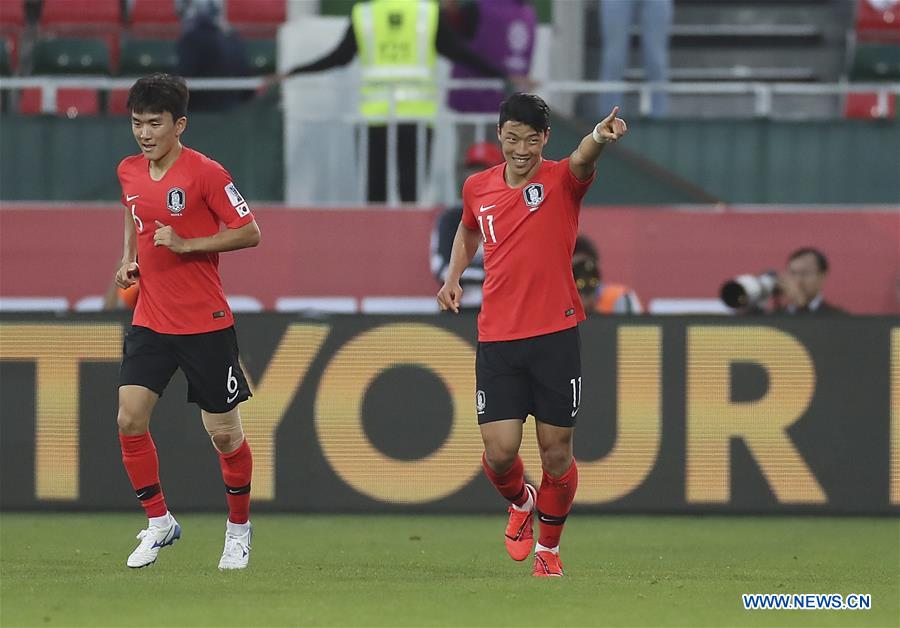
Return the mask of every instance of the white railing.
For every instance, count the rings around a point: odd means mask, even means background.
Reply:
[[[348,205],[365,204],[368,181],[368,126],[375,120],[356,114],[354,106],[344,106],[339,112],[331,109],[295,108],[285,111],[285,183],[309,177],[299,186],[308,196],[297,199],[286,186],[286,201],[293,204]],[[603,83],[595,81],[549,81],[534,87],[553,104],[555,97],[609,92],[637,95],[640,115],[650,115],[651,97],[655,91],[664,91],[675,96],[746,97],[752,101],[752,116],[762,118],[797,118],[801,107],[787,113],[772,103],[777,97],[841,98],[854,93],[873,93],[877,95],[875,115],[887,116],[890,95],[900,95],[900,83],[832,83],[828,84],[736,82],[662,83]],[[451,203],[458,199],[459,187],[456,156],[461,152],[457,146],[458,129],[468,127],[473,129],[468,139],[484,141],[496,123],[497,113],[463,114],[443,109],[436,120],[389,115],[380,120],[387,128],[386,180],[387,206],[401,206],[397,161],[398,141],[397,124],[416,123],[416,155],[426,155],[427,126],[434,130],[433,145],[430,176],[426,172],[426,159],[416,158],[415,176],[418,206]],[[56,93],[61,87],[106,90],[128,89],[137,78],[113,78],[105,76],[32,76],[0,78],[0,90],[42,88],[42,111],[50,113],[56,112]],[[303,164],[287,149],[301,137],[306,142],[324,149],[320,142],[329,143],[328,156],[317,157],[342,179],[331,180],[319,171],[314,175],[308,172],[308,155],[302,155]],[[189,78],[190,90],[256,90],[268,84],[265,78]],[[439,88],[498,88],[504,86],[500,80],[442,80]],[[353,87],[318,77],[303,79],[303,89],[355,92]],[[392,104],[388,111],[393,112],[393,93],[388,89],[387,97]],[[334,141],[338,136],[348,141]]]

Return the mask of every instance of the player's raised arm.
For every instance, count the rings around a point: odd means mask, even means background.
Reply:
[[[571,171],[579,180],[583,181],[589,178],[595,169],[596,162],[606,145],[616,141],[627,132],[627,125],[623,119],[616,117],[619,110],[617,105],[609,115],[596,125],[592,133],[584,137],[569,159],[569,166]]]
[[[451,310],[458,314],[462,292],[460,284],[460,277],[471,262],[482,240],[480,231],[468,229],[461,220],[454,239],[451,256],[445,282],[436,296],[441,310]]]

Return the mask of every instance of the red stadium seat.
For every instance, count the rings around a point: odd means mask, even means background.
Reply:
[[[141,36],[176,37],[180,29],[180,20],[175,11],[175,1],[145,0],[135,0],[129,13],[128,20],[131,31]]]
[[[226,15],[228,22],[243,34],[255,36],[272,37],[277,33],[278,27],[286,20],[286,0],[226,0]]]
[[[845,117],[849,119],[868,119],[893,118],[896,114],[896,99],[895,94],[888,94],[887,98],[886,109],[882,111],[879,110],[878,99],[878,93],[849,93],[845,103]]]
[[[129,115],[130,113],[127,107],[128,89],[116,89],[110,91],[107,103],[107,113],[111,115]]]
[[[41,108],[42,92],[41,88],[25,88],[20,91],[18,103],[18,112],[24,115],[32,115],[41,113]]]
[[[106,27],[106,28],[119,26],[122,21],[120,0],[44,0],[39,23],[42,28],[52,28],[74,26]]]
[[[85,115],[97,115],[100,111],[99,95],[97,90],[91,89],[69,88],[61,88],[57,90],[57,113],[72,118]]]
[[[0,0],[0,29],[5,30],[17,30],[22,28],[25,23],[24,0]]]
[[[97,115],[100,111],[98,94],[96,90],[75,88],[58,88],[57,93],[57,100],[56,113],[72,118],[84,115]],[[42,113],[42,88],[27,88],[20,91],[18,112],[27,116]]]
[[[896,1],[892,4],[886,5],[884,0],[874,2],[870,0],[857,0],[857,15],[854,29],[858,40],[868,42],[881,41],[885,42],[900,41],[900,0]]]

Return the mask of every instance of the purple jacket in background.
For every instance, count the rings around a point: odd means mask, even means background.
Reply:
[[[504,68],[508,75],[527,75],[530,69],[537,26],[537,18],[534,8],[530,3],[519,0],[478,0],[479,18],[474,37],[469,43],[469,47],[475,52]],[[469,90],[457,89],[449,93],[448,104],[455,111],[471,113],[496,113],[505,95],[501,90]],[[483,78],[483,76],[465,66],[454,64],[451,74],[451,78]]]

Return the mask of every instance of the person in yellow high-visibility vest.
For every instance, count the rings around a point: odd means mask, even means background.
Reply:
[[[435,65],[437,54],[468,66],[487,77],[507,79],[518,84],[527,84],[527,78],[509,76],[496,64],[471,51],[455,32],[441,12],[437,0],[370,0],[353,6],[351,21],[340,44],[328,54],[313,62],[291,69],[285,76],[316,72],[345,65],[359,54],[362,73],[360,92],[360,111],[368,121],[368,201],[381,203],[387,199],[386,173],[387,121],[393,109],[393,116],[419,118],[427,122],[433,119],[437,111],[439,94],[436,83]],[[403,122],[397,124],[399,197],[403,202],[417,201],[416,176],[417,147],[415,122]],[[430,128],[427,135],[430,144]]]

